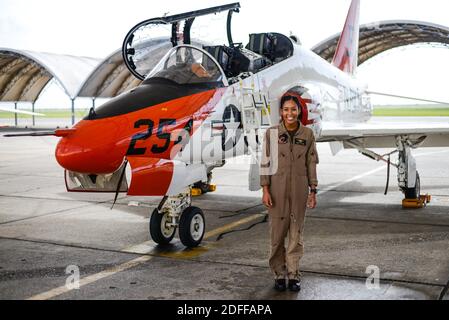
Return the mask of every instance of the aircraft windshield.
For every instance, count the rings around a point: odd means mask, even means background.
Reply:
[[[185,45],[181,45],[170,50],[165,56],[148,75],[145,80],[152,78],[164,78],[175,82],[178,84],[194,84],[217,83],[221,85],[226,85],[225,83],[226,79],[222,71],[215,61],[208,56],[205,52],[196,47]]]

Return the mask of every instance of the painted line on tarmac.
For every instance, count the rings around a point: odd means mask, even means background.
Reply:
[[[362,174],[355,176],[340,183],[336,185],[330,186],[326,188],[319,192],[319,194],[320,196],[324,194],[334,190],[341,186],[349,183],[363,178],[373,174],[380,171],[385,170],[385,166],[384,166],[377,168]]]
[[[359,180],[363,178],[378,172],[386,169],[386,168],[385,164],[384,166],[380,167],[377,168],[359,175],[355,176],[340,183],[336,185],[330,186],[326,188],[319,192],[320,195],[322,195],[329,192],[334,190],[341,186],[357,180]],[[414,157],[419,157],[449,152],[449,150],[445,150],[443,151],[439,151],[423,153],[414,155]]]
[[[115,274],[129,269],[151,260],[154,256],[144,256],[132,260],[117,266],[107,269],[99,273],[94,274],[90,276],[80,279],[79,285],[80,289],[81,287],[92,283]],[[60,287],[35,295],[25,300],[47,300],[68,292],[75,290],[64,285]]]
[[[149,253],[153,253],[163,257],[180,258],[191,258],[205,252],[212,246],[208,245],[186,250],[182,247],[185,250],[172,252],[155,252],[157,245],[154,241],[149,241],[123,249],[119,252],[129,253],[148,254],[103,271],[80,279],[79,288],[105,278],[127,270],[149,261],[156,256],[148,255]],[[228,231],[236,227],[262,217],[265,215],[263,214],[256,214],[207,232],[202,239],[208,239],[217,235],[223,232]],[[75,290],[64,285],[33,296],[25,300],[46,300],[51,299],[60,295]],[[175,242],[174,244],[175,248],[180,248],[179,243]]]
[[[180,258],[193,258],[203,253],[214,246],[214,244],[204,244],[200,247],[189,249],[187,249],[181,244],[179,239],[174,239],[170,245],[170,247],[164,248],[170,251],[162,251],[159,249],[158,244],[151,240],[122,249],[121,251],[126,253],[141,254],[152,254],[165,257]],[[241,225],[248,223],[265,216],[266,215],[258,213],[225,225],[205,233],[203,240],[206,240],[225,232],[229,231]]]

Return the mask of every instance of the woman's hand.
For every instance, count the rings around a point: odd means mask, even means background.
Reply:
[[[268,188],[266,187],[264,187],[263,192],[263,198],[262,200],[264,205],[268,208],[272,208],[273,204],[270,192]]]
[[[317,205],[317,201],[316,194],[314,193],[309,193],[307,201],[307,208],[311,209],[315,209]]]

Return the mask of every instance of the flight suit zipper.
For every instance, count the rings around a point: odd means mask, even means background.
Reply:
[[[290,144],[290,160],[289,185],[289,193],[288,191],[289,197],[289,212],[290,218],[294,221],[292,222],[297,222],[293,214],[292,209],[292,198],[291,200],[292,194],[292,185],[293,165],[294,160],[293,147],[293,143],[296,136],[299,132],[300,128],[299,126],[298,128],[294,135],[290,135],[290,133],[288,133],[290,140],[289,138]]]
[[[293,214],[292,211],[292,199],[291,201],[292,193],[292,183],[293,165],[293,138],[294,138],[289,132],[290,150],[290,161],[289,184],[289,193],[288,191],[289,197],[289,214],[291,219]]]

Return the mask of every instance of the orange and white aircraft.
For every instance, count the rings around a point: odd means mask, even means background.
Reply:
[[[389,161],[389,155],[378,155],[369,148],[393,148],[399,155],[397,166],[399,187],[408,198],[418,198],[420,194],[420,180],[411,150],[418,147],[449,147],[449,125],[443,124],[415,123],[396,126],[367,123],[373,112],[366,86],[355,79],[357,65],[359,30],[359,0],[353,0],[334,58],[331,64],[285,35],[274,33],[251,34],[245,47],[232,41],[231,26],[232,14],[239,12],[240,4],[236,3],[177,15],[146,20],[133,27],[126,37],[123,46],[123,56],[128,69],[143,82],[136,88],[90,110],[89,114],[72,128],[29,135],[53,135],[61,137],[56,149],[57,162],[65,169],[67,191],[90,192],[116,192],[126,192],[130,196],[162,196],[162,200],[150,218],[150,233],[154,241],[161,244],[170,243],[178,227],[181,242],[188,247],[200,245],[205,229],[205,218],[200,208],[191,206],[192,186],[208,191],[212,169],[222,166],[227,158],[250,154],[257,160],[264,131],[279,120],[279,105],[282,95],[289,90],[297,95],[302,107],[302,123],[313,129],[317,142],[330,142],[335,155],[341,148],[356,148],[363,154],[377,160]],[[229,45],[214,45],[191,41],[190,30],[196,17],[228,11],[227,26]],[[171,48],[150,72],[148,59],[154,59],[155,54],[141,39],[146,30],[153,25],[172,26]],[[249,172],[250,190],[259,190],[259,167],[256,161]],[[129,162],[132,171],[128,185],[125,168]]]

